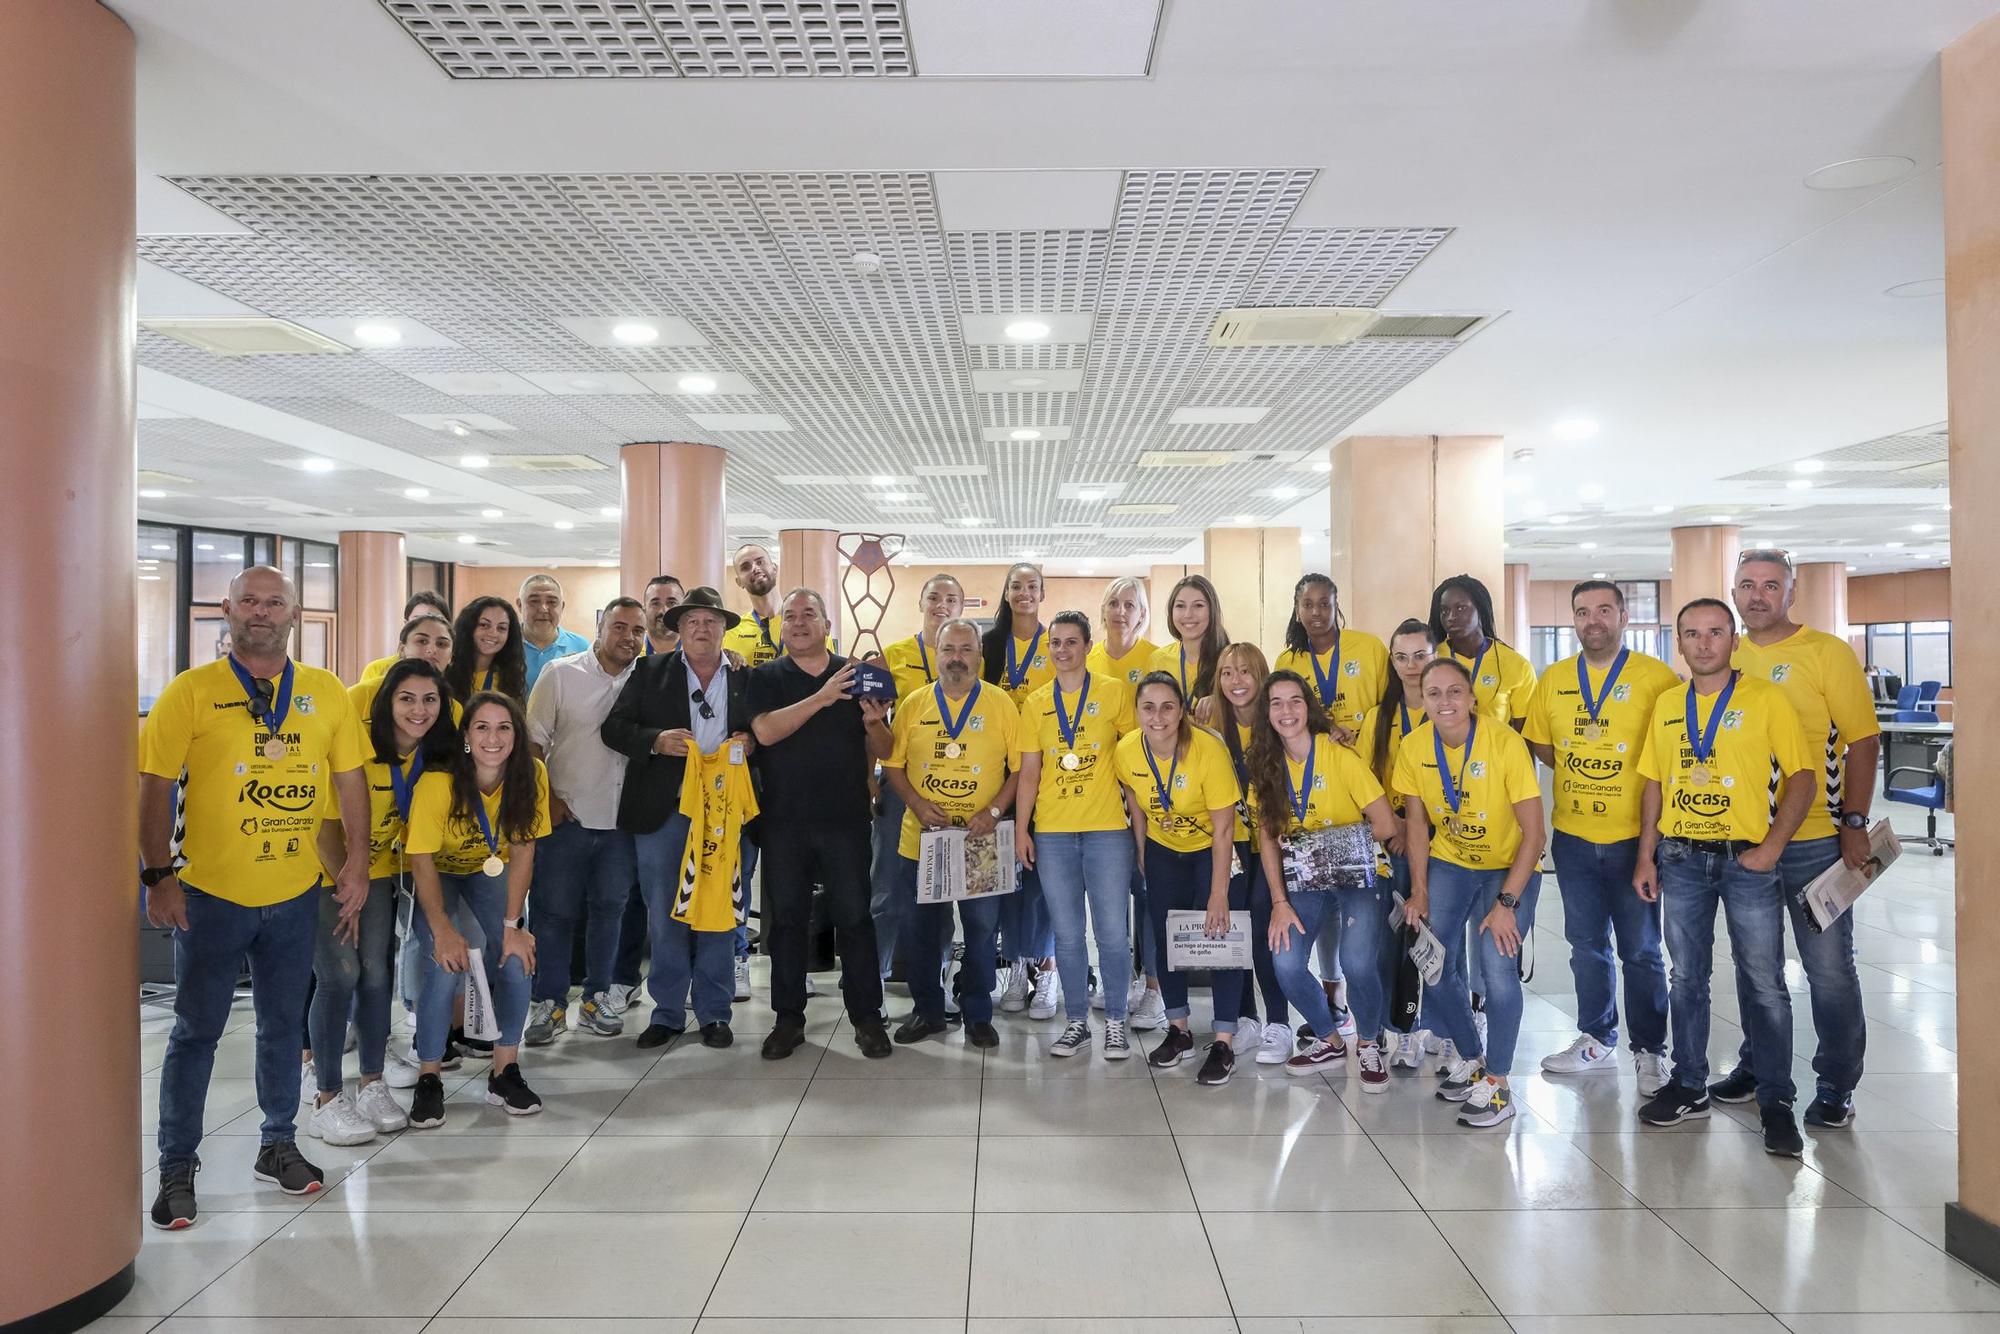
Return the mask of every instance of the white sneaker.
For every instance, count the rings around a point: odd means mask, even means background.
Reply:
[[[369,1142],[377,1136],[376,1126],[358,1111],[351,1097],[344,1091],[328,1102],[312,1110],[307,1127],[310,1134],[332,1146],[349,1146]]]
[[[998,1003],[998,1008],[1007,1012],[1020,1012],[1026,1008],[1032,987],[1027,963],[1023,960],[1016,960],[1009,967]]]
[[[638,989],[624,984],[614,984],[600,997],[600,1003],[612,1014],[622,1016],[631,1005]]]
[[[1470,1058],[1455,1060],[1444,1074],[1444,1078],[1436,1091],[1436,1097],[1444,1101],[1465,1102],[1483,1081],[1481,1069],[1477,1061]]]
[[[1430,1030],[1417,1030],[1421,1033],[1423,1041],[1422,1048],[1425,1055],[1436,1055],[1441,1052],[1442,1042],[1437,1032]]]
[[[1597,1069],[1616,1068],[1616,1053],[1587,1033],[1580,1034],[1564,1050],[1541,1059],[1541,1068],[1547,1072],[1557,1074],[1575,1074]]]
[[[745,959],[736,959],[734,966],[734,986],[733,999],[737,1002],[745,1002],[751,998],[749,961]]]
[[[1484,1075],[1475,1085],[1463,1104],[1457,1118],[1459,1124],[1470,1127],[1485,1128],[1500,1124],[1515,1115],[1509,1090],[1490,1075]]]
[[[1486,1013],[1482,1010],[1473,1012],[1473,1021],[1479,1041],[1479,1056],[1483,1060],[1488,1044],[1488,1019]]]
[[[1394,1045],[1389,1058],[1389,1066],[1416,1069],[1421,1067],[1424,1057],[1424,1045],[1428,1035],[1424,1030],[1411,1033],[1394,1034]]]
[[[1168,1023],[1163,997],[1158,990],[1145,989],[1139,1001],[1129,1012],[1128,1021],[1131,1028],[1136,1031],[1148,1031],[1160,1029]]]
[[[354,1098],[354,1107],[378,1132],[389,1133],[402,1130],[408,1126],[408,1115],[390,1093],[386,1079],[379,1079],[361,1086]]]
[[[1436,1072],[1440,1076],[1447,1074],[1460,1060],[1454,1041],[1449,1038],[1444,1038],[1437,1049],[1439,1061]]]
[[[1285,1024],[1272,1023],[1264,1025],[1260,1041],[1257,1047],[1255,1059],[1256,1064],[1282,1065],[1289,1060],[1293,1053],[1294,1041],[1291,1029]]]
[[[954,963],[948,960],[942,965],[941,976],[941,983],[947,1017],[956,1016],[962,1012],[954,991]]]
[[[1658,1094],[1671,1080],[1671,1064],[1664,1052],[1642,1052],[1634,1052],[1640,1095],[1650,1098]]]
[[[1144,976],[1140,975],[1133,978],[1127,989],[1126,1007],[1128,1015],[1136,1011],[1143,1002],[1148,990]]]
[[[420,1074],[420,1068],[409,1053],[397,1048],[390,1048],[386,1053],[383,1081],[394,1089],[414,1088]]]
[[[1044,969],[1037,974],[1033,985],[1032,998],[1027,1008],[1028,1018],[1035,1020],[1044,1020],[1054,1017],[1060,1004],[1062,994],[1059,973],[1054,967]]]
[[[1249,1055],[1256,1052],[1261,1048],[1262,1038],[1265,1026],[1258,1020],[1239,1016],[1232,1040],[1232,1045],[1235,1051]]]
[[[807,973],[805,980],[805,993],[808,998],[812,998],[816,997],[820,994],[817,988],[812,973]]]
[[[1101,1011],[1105,1010],[1106,1006],[1105,995],[1101,978],[1095,978],[1089,990],[1089,1004],[1091,1009]]]
[[[311,1108],[316,1100],[319,1090],[316,1072],[316,1061],[308,1060],[302,1063],[300,1079],[300,1106],[306,1108]]]

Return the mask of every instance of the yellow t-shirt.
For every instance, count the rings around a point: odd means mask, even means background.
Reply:
[[[1175,677],[1180,682],[1184,700],[1188,699],[1196,684],[1200,674],[1197,649],[1195,653],[1184,653],[1183,646],[1177,641],[1172,641],[1155,650],[1147,667],[1147,672],[1160,671]]]
[[[365,678],[347,690],[363,739],[364,752],[366,748],[374,703],[386,677],[378,675]],[[448,690],[441,690],[441,694],[448,705],[452,720],[455,725],[462,723],[463,715],[463,705],[458,699],[450,695]]]
[[[1427,719],[1421,703],[1413,704],[1406,702],[1395,712],[1384,762],[1375,775],[1383,785],[1394,812],[1400,817],[1403,809],[1403,795],[1394,789],[1392,780],[1401,747],[1405,739]],[[1356,745],[1357,752],[1372,761],[1376,722],[1379,710],[1385,705],[1377,705],[1367,711],[1359,722]]]
[[[362,766],[369,793],[370,809],[370,845],[369,876],[371,880],[396,876],[404,870],[402,847],[406,832],[406,825],[396,805],[390,768],[370,756]],[[339,820],[339,811],[330,789],[322,795],[321,820]],[[329,881],[337,874],[338,866],[327,865],[324,870]],[[403,756],[400,765],[402,771],[408,773],[408,756]]]
[[[936,679],[937,659],[935,651],[916,635],[889,644],[883,651],[883,664],[891,673],[894,678],[898,700],[915,690],[933,683]]]
[[[1251,729],[1247,724],[1233,723],[1235,730],[1235,751],[1229,753],[1233,772],[1236,776],[1238,789],[1237,824],[1234,834],[1235,842],[1242,843],[1247,842],[1252,853],[1256,852],[1260,844],[1260,835],[1250,803],[1250,788],[1247,772],[1247,760],[1251,743]],[[1225,752],[1229,752],[1229,738],[1217,732],[1224,743]],[[1236,762],[1239,754],[1245,762],[1240,768]]]
[[[781,654],[781,624],[778,617],[760,618],[754,611],[744,615],[737,625],[725,631],[720,642],[723,650],[737,653],[747,667],[756,667],[772,661]]]
[[[1690,779],[1696,762],[1687,738],[1686,688],[1663,691],[1656,700],[1640,765],[1641,775],[1662,785],[1662,803],[1658,829],[1664,836],[1694,839],[1761,841],[1769,831],[1784,776],[1813,768],[1794,709],[1780,688],[1760,678],[1739,674],[1706,764],[1710,781],[1698,787]],[[1695,728],[1705,730],[1720,697],[1720,693],[1696,698]]]
[[[1527,659],[1507,645],[1496,640],[1489,640],[1482,654],[1466,657],[1459,655],[1447,645],[1440,645],[1440,654],[1460,663],[1475,673],[1474,693],[1478,715],[1504,724],[1523,714],[1536,679],[1534,669]]]
[[[1386,644],[1374,635],[1350,628],[1341,629],[1335,648],[1322,655],[1287,649],[1278,655],[1274,670],[1290,670],[1301,676],[1318,696],[1335,725],[1351,733],[1357,732],[1362,716],[1380,702],[1386,691],[1390,671]],[[1327,678],[1321,689],[1321,673]],[[1337,650],[1339,662],[1333,662]]]
[[[453,791],[449,772],[426,772],[418,782],[405,839],[405,849],[410,855],[431,854],[440,873],[459,875],[477,874],[488,856],[497,852],[488,843],[476,817],[455,817],[452,813]],[[535,760],[536,808],[532,838],[546,837],[551,829],[547,770],[541,760]],[[497,854],[503,861],[511,860],[511,845],[497,823],[504,785],[480,796],[498,845]]]
[[[385,656],[372,661],[365,666],[359,679],[360,683],[380,679],[401,657],[400,653]]]
[[[1799,718],[1808,755],[1814,759],[1824,789],[1811,805],[1795,838],[1801,840],[1836,836],[1843,794],[1846,749],[1853,743],[1880,734],[1872,694],[1855,652],[1847,642],[1823,631],[1802,627],[1785,639],[1769,646],[1756,646],[1747,635],[1741,637],[1731,665],[1748,675],[1766,679],[1780,687]]]
[[[322,870],[315,843],[322,795],[334,774],[360,769],[364,758],[362,738],[345,688],[331,672],[295,663],[292,700],[279,734],[289,748],[283,760],[266,759],[262,748],[272,737],[249,713],[247,694],[225,658],[180,673],[166,686],[145,721],[140,742],[140,772],[172,781],[186,775],[183,799],[183,881],[207,894],[247,907],[260,907],[289,900],[317,884]]]
[[[893,750],[884,767],[903,769],[915,792],[937,804],[957,827],[994,803],[1010,771],[1019,767],[1020,725],[1018,712],[1004,690],[989,683],[978,683],[955,744],[948,736],[940,712],[937,687],[914,690],[896,706],[893,724]],[[905,811],[898,848],[900,855],[914,860],[918,854],[922,829],[914,813]],[[967,699],[948,701],[956,718],[967,706]],[[948,744],[961,747],[958,757],[947,755]]]
[[[1013,655],[1015,664],[1020,671],[1020,685],[1009,685],[1006,660],[1003,656],[1000,670],[1003,679],[998,683],[1006,692],[1018,711],[1022,708],[1029,696],[1054,679],[1055,669],[1047,649],[1046,632],[1013,639]]]
[[[1629,653],[1607,698],[1602,698],[1597,719],[1599,734],[1594,741],[1586,735],[1590,722],[1577,675],[1581,654],[1553,665],[1538,681],[1527,702],[1522,735],[1528,742],[1551,745],[1555,753],[1553,822],[1556,830],[1602,845],[1638,837],[1644,780],[1637,770],[1657,697],[1680,686],[1678,675],[1663,661],[1642,653]],[[1608,670],[1588,669],[1592,698],[1602,697]]]
[[[1473,870],[1510,867],[1523,839],[1514,804],[1541,795],[1533,759],[1525,741],[1510,728],[1480,716],[1467,754],[1465,748],[1445,746],[1444,755],[1461,797],[1456,820],[1448,826],[1445,818],[1452,813],[1446,801],[1436,756],[1435,725],[1428,721],[1418,725],[1400,745],[1391,786],[1398,792],[1420,799],[1433,824],[1430,855]]]
[[[1284,828],[1287,833],[1300,829],[1313,830],[1362,822],[1364,808],[1385,795],[1385,788],[1354,749],[1335,743],[1329,735],[1314,736],[1312,756],[1313,775],[1304,821],[1299,820],[1295,808],[1286,811]],[[1295,794],[1305,782],[1305,764],[1285,756],[1290,788]],[[1248,802],[1254,819],[1258,817],[1255,789],[1249,793]]]
[[[1034,825],[1038,833],[1069,833],[1126,829],[1129,823],[1114,768],[1117,740],[1135,727],[1131,689],[1123,680],[1085,671],[1087,697],[1078,713],[1079,694],[1064,691],[1063,709],[1071,724],[1079,766],[1073,770],[1062,768],[1063,755],[1073,752],[1063,736],[1055,705],[1056,682],[1051,681],[1029,696],[1022,710],[1020,751],[1041,753],[1040,776],[1035,798]]]
[[[1157,647],[1145,638],[1138,638],[1124,656],[1114,659],[1110,656],[1107,644],[1101,640],[1094,643],[1086,659],[1086,670],[1096,674],[1115,676],[1125,681],[1128,686],[1136,687],[1140,679],[1150,670]]]
[[[1174,851],[1196,852],[1213,846],[1214,828],[1210,812],[1227,809],[1233,811],[1241,792],[1225,744],[1212,733],[1194,727],[1187,747],[1176,763],[1159,764],[1159,778],[1170,787],[1170,806],[1163,810],[1143,734],[1135,730],[1120,740],[1115,754],[1119,781],[1134,792],[1147,819],[1146,837]]]

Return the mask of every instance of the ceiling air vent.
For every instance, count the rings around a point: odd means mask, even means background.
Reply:
[[[1218,347],[1342,346],[1367,333],[1380,317],[1373,309],[1333,307],[1267,307],[1224,310],[1216,319],[1209,332],[1208,345]]]
[[[1138,514],[1157,515],[1174,513],[1178,507],[1174,504],[1156,503],[1121,503],[1107,506],[1108,512],[1118,514]]]
[[[589,455],[572,454],[527,454],[493,455],[490,459],[490,466],[497,469],[509,468],[537,472],[584,471],[606,470],[605,464]]]
[[[286,320],[264,317],[177,317],[140,319],[140,327],[217,356],[347,354],[353,350],[345,344]]]
[[[1224,466],[1237,461],[1236,451],[1151,450],[1141,453],[1136,466],[1143,468],[1168,468],[1172,467],[1205,468]]]
[[[1389,314],[1381,316],[1364,336],[1371,339],[1397,338],[1410,339],[1460,339],[1480,324],[1486,317],[1477,315],[1431,314]]]

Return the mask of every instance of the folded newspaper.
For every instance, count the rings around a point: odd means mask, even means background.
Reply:
[[[1415,939],[1408,952],[1424,982],[1429,985],[1437,985],[1443,976],[1445,953],[1444,945],[1423,920],[1414,923]],[[1389,915],[1391,930],[1400,931],[1411,924],[1407,922],[1405,910],[1406,898],[1400,894],[1392,894],[1393,906]]]
[[[1901,855],[1901,844],[1886,818],[1877,822],[1869,832],[1870,858],[1859,871],[1851,868],[1842,860],[1837,861],[1804,888],[1802,896],[1815,929],[1824,930],[1845,913],[1879,875]]]
[[[1010,820],[999,822],[992,833],[974,836],[963,829],[928,830],[920,834],[916,901],[921,904],[954,902],[965,899],[1010,894],[1017,888],[1014,823]]]
[[[1363,822],[1298,832],[1287,836],[1280,845],[1286,885],[1291,892],[1307,892],[1366,887],[1375,880],[1377,863],[1376,844],[1369,826]]]
[[[1207,969],[1241,969],[1252,967],[1251,920],[1248,911],[1231,911],[1229,930],[1221,936],[1209,937],[1204,928],[1206,913],[1200,910],[1170,910],[1167,915],[1168,967],[1170,971],[1189,971]]]

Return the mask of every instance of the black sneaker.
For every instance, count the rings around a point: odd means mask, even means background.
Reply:
[[[728,1023],[719,1021],[701,1025],[701,1041],[704,1046],[717,1049],[727,1048],[733,1044],[733,1034]]]
[[[1767,1153],[1778,1156],[1802,1157],[1804,1142],[1794,1119],[1791,1103],[1779,1103],[1762,1109],[1761,1114],[1764,1137],[1764,1146]]]
[[[1197,1082],[1202,1085],[1217,1086],[1227,1083],[1233,1074],[1234,1060],[1233,1049],[1231,1044],[1215,1041],[1209,1044],[1206,1057],[1197,1075]]]
[[[489,1075],[486,1100],[489,1104],[501,1106],[509,1116],[528,1116],[542,1111],[542,1102],[525,1083],[517,1063],[510,1063],[497,1075]]]
[[[685,1029],[654,1023],[647,1026],[636,1040],[637,1048],[646,1049],[662,1046],[681,1036]]]
[[[985,1049],[998,1048],[999,1036],[996,1028],[990,1022],[974,1021],[965,1025],[964,1032],[966,1043],[974,1048]]]
[[[157,1227],[168,1230],[179,1230],[191,1226],[197,1214],[194,1179],[199,1167],[198,1162],[189,1161],[161,1170],[159,1191],[150,1211],[151,1222]]]
[[[466,1035],[463,1029],[455,1028],[450,1031],[447,1048],[458,1055],[476,1058],[490,1058],[495,1044],[490,1041],[472,1038]]]
[[[1707,1118],[1710,1114],[1710,1093],[1669,1083],[1638,1110],[1638,1118],[1649,1125],[1672,1126],[1687,1120]]]
[[[1837,1095],[1821,1090],[1802,1116],[1805,1124],[1818,1128],[1844,1128],[1852,1124],[1855,1113],[1850,1095]]]
[[[1723,1080],[1712,1083],[1708,1086],[1708,1094],[1714,1101],[1733,1104],[1748,1103],[1756,1097],[1756,1079],[1753,1071],[1740,1066]]]
[[[323,1172],[304,1158],[293,1141],[287,1140],[266,1144],[261,1147],[254,1164],[253,1173],[256,1179],[277,1184],[283,1192],[293,1195],[306,1195],[315,1193],[322,1189],[324,1182]]]
[[[1155,1068],[1163,1069],[1175,1067],[1192,1052],[1194,1045],[1192,1034],[1188,1029],[1169,1024],[1162,1041],[1148,1057],[1148,1064]]]
[[[409,1126],[414,1129],[435,1128],[445,1121],[445,1094],[440,1076],[432,1073],[421,1073],[414,1088],[412,1105],[409,1115]]]
[[[894,1040],[897,1044],[908,1045],[947,1031],[947,1024],[940,1020],[930,1019],[913,1012],[898,1028],[894,1035]]]

